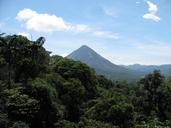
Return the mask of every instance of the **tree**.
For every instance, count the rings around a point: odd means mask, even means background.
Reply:
[[[117,92],[112,92],[114,91],[109,92],[109,90],[103,97],[99,97],[98,99],[90,101],[85,105],[85,110],[84,108],[85,115],[87,118],[97,120],[102,122],[111,123],[116,126],[118,126],[122,128],[127,128],[132,127],[134,122],[133,107],[127,100],[127,97]]]
[[[87,66],[88,65],[82,63],[78,61],[75,61],[68,59],[65,58],[57,62],[54,68],[54,71],[59,74],[64,78],[67,80],[71,78],[74,78],[80,80],[82,85],[83,85],[86,91],[85,94],[85,98],[84,96],[85,100],[87,100],[93,98],[96,96],[97,96],[97,86],[96,88],[97,82],[94,70],[93,70]]]
[[[26,43],[23,47],[21,44],[20,53],[20,57],[17,64],[16,70],[15,81],[17,82],[21,82],[22,80],[26,83],[29,78],[33,79],[37,77],[41,72],[46,71],[47,67],[46,66],[48,65],[49,61],[49,54],[42,46],[45,40],[44,37],[39,37],[37,41],[25,41]]]
[[[14,36],[4,37],[0,36],[0,51],[2,55],[3,53],[3,57],[7,63],[8,67],[8,88],[11,88],[12,76],[12,67],[15,62],[14,63],[15,59],[16,51],[15,53],[16,49],[16,47],[18,43],[16,40],[16,35],[12,35]]]
[[[24,122],[18,121],[19,122],[15,122],[12,127],[9,128],[29,128],[29,125]]]
[[[26,38],[26,37],[14,35],[12,36],[10,36],[0,37],[0,57],[2,57],[1,62],[5,61],[6,64],[7,62],[8,72],[8,85],[10,89],[11,87],[12,80],[14,82],[24,82],[26,83],[29,78],[34,78],[39,75],[39,73],[47,68],[44,66],[47,65],[49,62],[49,54],[42,46],[45,40],[44,36],[39,38],[35,41],[31,41]]]
[[[62,102],[66,107],[67,112],[66,113],[66,119],[74,122],[78,122],[81,114],[80,109],[82,102],[83,104],[83,99],[85,94],[85,90],[83,86],[82,86],[80,81],[75,79],[70,79],[70,80],[64,83],[63,82],[62,93],[60,93],[61,100]]]
[[[114,82],[113,82],[110,80],[101,75],[99,75],[98,77],[97,75],[98,85],[98,86],[102,88],[109,89],[115,86]]]
[[[56,90],[52,86],[48,84],[46,80],[39,78],[36,79],[30,82],[26,89],[26,94],[27,92],[29,96],[30,95],[40,103],[38,103],[39,107],[39,110],[38,110],[36,115],[32,121],[31,123],[31,127],[42,127],[49,128],[53,127],[54,123],[59,120],[60,115],[59,110],[60,112],[60,107],[58,101],[59,103],[58,96]]]
[[[161,119],[165,119],[164,108],[160,106],[166,106],[163,104],[166,97],[166,87],[164,83],[164,78],[160,73],[159,71],[154,71],[154,72],[146,76],[140,80],[139,85],[139,90],[136,91],[136,95],[134,100],[133,101],[133,102],[135,106],[135,110],[142,116],[138,117],[141,120],[147,119],[149,117],[153,117],[153,118],[157,117]]]
[[[22,87],[18,87],[16,88],[5,90],[6,102],[6,106],[8,114],[8,118],[13,121],[19,121],[17,120],[24,121],[25,121],[29,123],[34,119],[34,117],[37,113],[40,108],[39,106],[39,102],[35,99],[31,97],[28,97],[30,96],[22,93],[23,89]]]
[[[140,124],[135,124],[135,128],[170,128],[171,126],[171,122],[169,121],[161,122],[156,118],[151,120],[150,118],[147,122],[143,122]]]

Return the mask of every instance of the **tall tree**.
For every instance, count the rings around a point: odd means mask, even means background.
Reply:
[[[8,65],[8,88],[11,88],[12,78],[12,67],[15,62],[15,57],[16,53],[15,50],[16,52],[16,47],[18,43],[16,39],[17,36],[15,35],[11,36],[5,37],[0,36],[0,52],[3,53],[3,56]]]

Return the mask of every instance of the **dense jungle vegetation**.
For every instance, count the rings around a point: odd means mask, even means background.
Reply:
[[[85,64],[80,62],[65,58],[56,55],[50,56],[50,52],[46,50],[43,46],[45,39],[43,36],[34,41],[28,40],[26,37],[14,35],[5,35],[1,34],[0,39],[0,128],[167,128],[171,127],[171,78],[166,78],[160,74],[160,71],[156,71],[143,77],[137,82],[131,84],[124,81],[112,81],[102,76],[96,75],[95,71]]]

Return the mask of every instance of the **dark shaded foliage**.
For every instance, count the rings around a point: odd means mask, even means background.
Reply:
[[[125,81],[113,81],[108,79],[103,76],[96,75],[95,71],[85,64],[80,62],[65,58],[56,55],[50,56],[48,51],[43,46],[45,39],[43,36],[34,41],[29,41],[26,37],[14,35],[4,36],[4,34],[0,34],[0,128],[151,128],[160,127],[162,128],[171,127],[171,78],[166,79],[161,75],[159,71],[155,71],[141,79],[140,79],[138,83],[129,84]]]

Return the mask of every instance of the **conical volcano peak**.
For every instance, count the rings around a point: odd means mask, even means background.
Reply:
[[[89,47],[90,46],[84,45],[82,45],[79,49],[90,50],[94,50]]]
[[[82,46],[73,52],[69,55],[66,57],[78,60],[82,59],[87,60],[89,60],[93,58],[97,58],[98,56],[98,59],[100,55],[99,55],[92,49],[86,45],[82,45]]]
[[[83,45],[79,48],[91,48],[86,45]]]
[[[97,73],[100,74],[104,75],[112,79],[117,80],[123,80],[134,79],[138,77],[139,77],[139,72],[135,72],[124,67],[114,64],[100,55],[92,49],[86,45],[82,45],[81,47],[74,51],[66,57],[68,58],[81,61],[81,62],[85,63],[91,67],[94,68]]]

